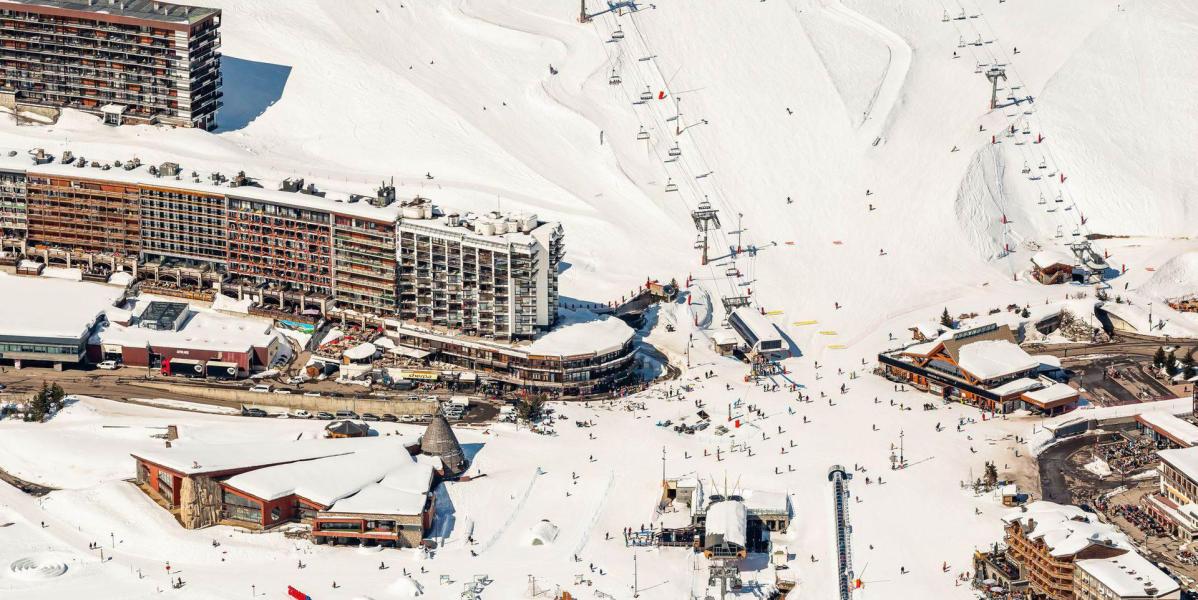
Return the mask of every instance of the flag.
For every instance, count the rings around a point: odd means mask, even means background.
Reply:
[[[311,600],[311,597],[291,586],[288,586],[287,590],[290,597],[296,600]]]
[[[658,97],[659,101],[660,99],[664,99],[666,95],[664,91],[659,91]]]

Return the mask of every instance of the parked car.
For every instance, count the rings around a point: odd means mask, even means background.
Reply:
[[[398,422],[399,418],[395,415],[390,413],[385,413],[381,416],[381,420],[385,422]]]
[[[288,416],[292,418],[304,419],[308,419],[312,418],[312,414],[308,411],[300,409],[296,409],[298,410],[293,410],[288,413]]]
[[[318,392],[306,392],[302,395],[312,397],[319,397],[322,395]]]
[[[249,388],[249,391],[253,393],[271,393],[272,389],[271,385],[267,384],[257,384]]]
[[[404,423],[415,423],[417,419],[414,415],[408,414],[400,416],[400,421]]]
[[[273,390],[275,394],[292,394],[292,390],[284,388],[280,388],[280,389]]]
[[[349,410],[340,410],[336,412],[336,418],[341,419],[359,419],[360,417],[356,412]]]
[[[97,369],[110,370],[115,370],[119,368],[119,364],[114,360],[105,360],[96,364]]]
[[[380,417],[372,413],[363,413],[360,418],[364,421],[380,421]]]
[[[320,420],[334,420],[334,415],[330,413],[321,411],[316,413],[316,418]]]
[[[267,417],[268,413],[264,410],[257,408],[248,408],[243,411],[244,416],[257,417]]]

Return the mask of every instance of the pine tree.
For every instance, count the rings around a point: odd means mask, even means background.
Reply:
[[[50,397],[50,390],[48,384],[43,381],[43,387],[32,397],[27,414],[28,421],[41,422],[50,411],[49,401]]]
[[[1166,373],[1170,376],[1176,375],[1179,371],[1175,354],[1176,353],[1172,351],[1167,354],[1165,367]]]
[[[1166,358],[1166,354],[1163,347],[1158,347],[1153,357],[1153,365],[1157,367],[1161,367],[1165,364]]]
[[[954,322],[949,312],[946,307],[945,307],[940,318],[940,324],[948,328],[953,328]]]
[[[55,413],[64,407],[65,390],[56,382],[49,388],[49,403]]]

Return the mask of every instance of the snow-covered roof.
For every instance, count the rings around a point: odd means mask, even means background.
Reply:
[[[711,332],[711,338],[716,345],[727,345],[736,344],[739,339],[734,331],[727,329],[719,329]]]
[[[1187,446],[1198,446],[1198,427],[1193,424],[1167,412],[1154,411],[1144,413],[1137,416],[1137,420],[1162,434],[1167,436],[1175,442]]]
[[[364,514],[416,515],[423,511],[427,495],[433,480],[433,469],[427,464],[415,460],[403,464],[387,473],[381,480],[376,483],[365,487],[355,494],[334,503],[328,512]]]
[[[939,346],[939,340],[933,340],[908,346],[902,350],[902,353],[907,354],[921,356],[926,356],[937,347]]]
[[[757,309],[751,307],[743,306],[733,310],[729,318],[730,322],[734,324],[738,321],[757,339],[752,342],[768,342],[785,343],[776,325]]]
[[[1001,396],[1005,396],[1010,394],[1026,392],[1043,386],[1043,383],[1037,379],[1023,377],[1011,381],[997,387],[991,389],[990,391]]]
[[[124,295],[124,291],[120,288],[91,283],[33,277],[11,276],[0,272],[0,298],[4,298],[4,310],[0,311],[0,335],[29,337],[76,338],[83,336],[102,314]]]
[[[1115,526],[1099,521],[1096,515],[1071,505],[1062,505],[1045,501],[1037,501],[1009,512],[1002,518],[1005,523],[1019,522],[1026,529],[1031,523],[1032,529],[1024,534],[1030,539],[1043,541],[1053,557],[1071,556],[1094,544],[1131,550],[1131,546],[1124,534]]]
[[[1188,448],[1172,449],[1158,451],[1157,453],[1161,460],[1177,470],[1188,479],[1192,481],[1198,482],[1198,447],[1192,447]]]
[[[619,318],[608,316],[598,316],[588,311],[563,310],[559,313],[562,317],[562,324],[537,339],[523,350],[533,355],[550,356],[568,356],[592,353],[600,355],[619,350],[634,336],[634,330]]]
[[[744,547],[747,539],[747,510],[745,504],[739,501],[731,500],[726,500],[712,504],[708,508],[706,513],[705,534],[710,535],[722,535],[725,542],[729,542]]]
[[[255,468],[270,465],[328,457],[352,453],[358,440],[329,440],[304,439],[292,441],[273,441],[227,444],[208,444],[184,440],[176,441],[170,448],[159,448],[143,451],[132,455],[185,475],[190,475]]]
[[[136,325],[127,326],[111,323],[101,328],[92,336],[91,344],[110,344],[133,347],[157,346],[223,352],[245,352],[255,347],[269,347],[277,335],[270,324],[263,321],[235,317],[214,312],[200,311],[194,313],[178,331],[150,329]]]
[[[1078,390],[1064,383],[1053,383],[1055,384],[1022,394],[1025,399],[1041,405],[1045,405],[1079,396]]]
[[[298,462],[259,469],[240,474],[225,481],[226,485],[263,500],[273,500],[294,494],[327,507],[342,499],[358,493],[364,488],[381,480],[387,473],[414,462],[401,438],[384,438],[366,439],[349,454],[315,460]]]
[[[772,514],[789,514],[789,499],[786,493],[748,489],[738,492],[743,499],[748,511],[755,514],[767,513]]]
[[[1161,411],[1176,415],[1189,413],[1192,409],[1192,398],[1186,397],[1167,400],[1101,407],[1093,405],[1089,405],[1062,415],[1045,420],[1042,426],[1047,430],[1052,431],[1084,421],[1102,421],[1125,418],[1131,418],[1147,412]]]
[[[1060,250],[1052,249],[1047,249],[1036,253],[1032,256],[1031,260],[1034,265],[1042,269],[1050,267],[1058,264],[1071,267],[1079,263],[1074,255]]]
[[[1157,567],[1150,561],[1135,551],[1131,551],[1124,554],[1108,558],[1079,560],[1074,563],[1080,569],[1088,573],[1121,598],[1158,598],[1177,591],[1180,587],[1177,581]]]
[[[981,380],[987,380],[1037,368],[1038,364],[1030,355],[1017,345],[1003,340],[982,340],[962,346],[959,351],[959,367]]]

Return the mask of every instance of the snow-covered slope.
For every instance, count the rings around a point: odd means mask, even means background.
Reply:
[[[834,396],[831,369],[855,370],[911,323],[940,314],[1061,300],[1062,290],[1032,283],[1024,277],[1034,250],[1096,233],[1142,237],[1095,242],[1111,254],[1137,304],[1190,288],[1191,258],[1170,259],[1195,247],[1186,237],[1194,227],[1198,116],[1189,106],[1198,94],[1198,10],[1184,0],[969,0],[947,4],[912,0],[659,0],[637,12],[606,13],[579,24],[576,3],[556,0],[453,0],[410,2],[215,0],[224,11],[225,129],[215,133],[142,127],[102,128],[93,117],[69,112],[53,127],[19,127],[0,122],[0,148],[70,148],[88,158],[166,160],[272,178],[298,174],[326,188],[361,188],[393,176],[403,195],[423,194],[446,206],[526,208],[564,223],[568,250],[561,288],[564,297],[600,302],[618,298],[649,277],[695,277],[696,311],[675,307],[661,314],[688,334],[687,320],[718,328],[721,296],[749,295],[789,335],[803,356],[787,363],[795,380]],[[1010,449],[997,425],[982,424],[974,442],[926,433],[947,414],[906,415],[908,439],[939,461],[892,478],[856,521],[880,550],[873,557],[887,597],[968,597],[939,566],[965,562],[969,547],[996,539],[999,528],[958,496],[956,485],[979,461]],[[884,399],[890,384],[867,376],[841,404],[800,405],[821,421],[820,432],[799,437],[821,464],[803,464],[778,487],[809,489],[830,460],[881,467],[890,438],[870,430],[874,395]],[[520,513],[520,496],[535,487],[533,464],[516,462],[460,500],[465,511],[506,502],[519,528],[542,517]],[[831,560],[827,499],[820,489],[797,497],[796,549]],[[630,494],[642,487],[597,470],[589,473],[583,513],[613,532],[642,517],[639,508],[598,503],[612,484]],[[713,235],[712,263],[700,266],[690,212],[706,200],[720,211],[723,228]],[[719,406],[761,391],[740,383],[740,366],[720,362],[732,387],[713,384],[697,394]],[[653,428],[605,458],[628,464],[655,452],[671,435]],[[826,561],[803,570],[805,593],[827,598],[835,587]],[[567,549],[596,549],[599,533],[574,522],[566,527]],[[900,552],[902,541],[926,535],[919,524],[934,521],[959,531]],[[770,467],[739,458],[733,463],[764,487],[771,481]],[[994,111],[984,71],[997,63],[1006,69]],[[672,356],[686,354],[689,337],[650,338]],[[647,427],[648,419],[603,416],[623,432]],[[505,532],[493,518],[478,530],[499,540]],[[921,574],[898,578],[898,565],[910,558]],[[783,393],[759,400],[785,416]],[[687,445],[692,457],[720,442],[709,439]],[[518,437],[520,457],[546,447]],[[651,484],[657,469],[642,469],[637,480]],[[729,248],[756,246],[732,261]],[[561,455],[561,471],[577,466]]]

